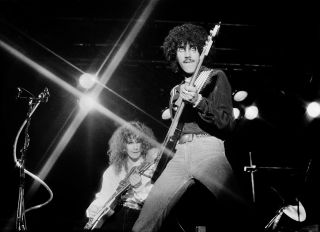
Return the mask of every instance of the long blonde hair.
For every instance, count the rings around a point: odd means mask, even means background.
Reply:
[[[109,158],[109,165],[113,164],[115,166],[115,170],[117,174],[119,174],[123,166],[127,172],[128,170],[127,162],[128,158],[128,155],[126,150],[126,146],[130,140],[135,139],[141,143],[141,154],[144,159],[148,151],[153,147],[151,143],[145,137],[147,137],[152,140],[156,140],[154,134],[151,128],[148,127],[144,124],[138,121],[132,121],[127,124],[123,125],[116,129],[116,130],[111,137],[109,141],[109,148],[108,152]],[[134,128],[142,134],[136,132],[131,129]]]

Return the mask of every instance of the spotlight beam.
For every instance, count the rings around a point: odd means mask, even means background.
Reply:
[[[133,42],[136,37],[158,1],[159,0],[152,0],[146,6],[122,45],[121,46],[101,77],[101,82],[106,84]],[[35,62],[17,50],[6,43],[0,40],[0,46],[5,50],[21,61],[25,63],[41,74],[45,77],[57,84],[69,92],[80,98],[83,95],[80,91],[73,87],[51,72]],[[88,112],[84,111],[80,111],[76,116],[65,133],[60,140],[58,144],[41,170],[39,174],[41,179],[45,179],[48,174],[55,163],[76,131],[83,120],[86,116]],[[98,107],[100,111],[105,113],[109,117],[121,124],[126,123],[127,122],[102,106]],[[94,89],[93,95],[98,96],[101,91],[102,91],[103,87],[99,85]],[[30,188],[34,190],[34,187]]]
[[[106,70],[101,77],[101,81],[106,84],[115,70],[130,46],[140,31],[146,20],[149,16],[152,10],[155,6],[158,0],[151,0],[145,8],[141,15],[126,39],[124,43],[110,63]],[[58,144],[42,168],[38,176],[43,180],[47,176],[65,148],[71,139],[81,123],[86,116],[88,112],[84,111],[80,111],[74,119],[60,140]],[[1,40],[0,41],[0,46],[9,53],[34,69],[45,77],[62,87],[64,89],[78,97],[81,97],[83,94],[79,91],[48,70],[38,64],[20,52]],[[112,118],[116,121],[123,125],[126,121],[114,114],[108,110],[101,106],[103,110],[107,115],[105,116],[114,116],[110,118]],[[37,189],[40,184],[34,181],[31,187],[29,193],[31,193]],[[102,90],[104,88],[98,85],[93,93],[94,93],[97,97]],[[157,143],[157,140],[152,142]],[[144,22],[140,24],[141,20]]]
[[[127,103],[140,111],[148,116],[160,125],[164,127],[164,128],[168,128],[168,126],[163,123],[145,111],[125,98],[123,97],[119,94],[113,90],[99,82],[99,81],[94,82],[97,83],[97,84],[102,86],[102,87],[110,92],[121,99]]]
[[[66,82],[51,72],[32,60],[23,54],[22,53],[6,43],[0,40],[0,47],[1,47],[9,53],[33,69],[61,87],[67,91],[73,94],[78,97],[82,95],[82,93],[78,90],[70,85]]]
[[[101,75],[99,82],[103,85],[105,85],[109,80],[121,61],[131,45],[136,38],[139,32],[140,32],[146,21],[150,15],[156,4],[159,0],[151,0],[146,6],[143,10],[138,19],[138,20],[134,21],[135,15],[139,14],[137,13],[133,16],[118,40],[111,51],[108,55],[104,62],[103,62],[96,75],[97,76],[106,62],[110,57],[113,50],[115,49],[116,45],[120,39],[120,38],[124,36],[125,32],[128,31],[133,22],[135,22],[132,28],[129,32],[123,43],[120,47],[116,54],[112,59],[106,69]],[[94,94],[99,95],[103,88],[101,85],[97,85],[94,90]]]
[[[81,123],[86,116],[88,112],[86,111],[80,111],[75,117],[58,143],[56,147],[49,157],[45,164],[42,168],[38,175],[41,179],[45,179],[55,163],[58,159],[65,148],[71,139]],[[77,97],[80,98],[86,95],[81,92],[61,79],[57,76],[48,70],[44,68],[14,48],[4,42],[0,40],[0,46],[5,50],[24,63],[28,65],[35,70],[64,89],[73,94]],[[95,108],[104,115],[120,124],[128,123],[126,121],[101,105],[95,102]],[[38,183],[33,183],[31,190],[34,191]],[[161,145],[156,141],[149,141],[158,146]]]

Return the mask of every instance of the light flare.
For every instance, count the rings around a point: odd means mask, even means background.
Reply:
[[[121,61],[143,26],[158,1],[159,0],[151,0],[145,7],[133,27],[115,55],[101,77],[100,82],[106,84],[109,80]],[[0,40],[0,46],[9,53],[41,74],[67,91],[79,98],[86,96],[84,94],[54,74],[29,58],[16,49],[4,42]],[[40,171],[39,177],[44,180],[61,154],[86,116],[89,111],[79,111],[64,134],[61,138],[54,150]],[[99,104],[95,104],[97,109],[106,116],[121,124],[125,124],[126,121]],[[103,86],[97,85],[92,93],[93,97],[97,97],[103,89]],[[34,192],[39,184],[34,182],[31,188],[30,192]],[[153,144],[159,144],[155,141],[152,141]],[[106,57],[109,58],[111,53]],[[129,23],[127,27],[128,29],[130,24]]]

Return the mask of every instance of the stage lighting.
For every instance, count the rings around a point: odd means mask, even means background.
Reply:
[[[253,105],[246,107],[245,110],[245,118],[249,120],[252,120],[258,117],[259,111],[257,107]]]
[[[97,100],[95,99],[91,96],[86,95],[82,97],[81,97],[79,101],[79,105],[81,110],[88,111],[92,110],[97,103]]]
[[[89,89],[93,87],[97,80],[96,76],[91,74],[85,73],[80,76],[79,81],[80,86],[84,88],[85,89]]]
[[[238,102],[242,102],[243,101],[247,98],[248,94],[248,92],[243,90],[239,90],[241,91],[237,91],[233,93],[233,97],[234,101]]]
[[[317,102],[312,102],[308,104],[306,110],[309,117],[314,118],[319,117],[320,113],[320,104]]]
[[[237,108],[233,108],[233,114],[235,118],[235,119],[239,118],[240,114],[240,110]]]

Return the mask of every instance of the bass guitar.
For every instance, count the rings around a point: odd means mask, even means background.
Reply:
[[[180,136],[182,131],[182,123],[179,124],[179,120],[185,106],[185,102],[179,97],[175,103],[177,108],[166,136],[162,145],[158,156],[156,159],[157,166],[152,178],[152,181],[155,182],[165,168],[167,164],[172,158],[175,152],[175,147]],[[211,31],[210,29],[210,33],[201,53],[199,62],[189,84],[192,86],[196,80],[199,73],[200,68],[202,65],[204,59],[208,54],[213,43],[213,39],[218,33],[220,28],[221,22],[217,23]]]

